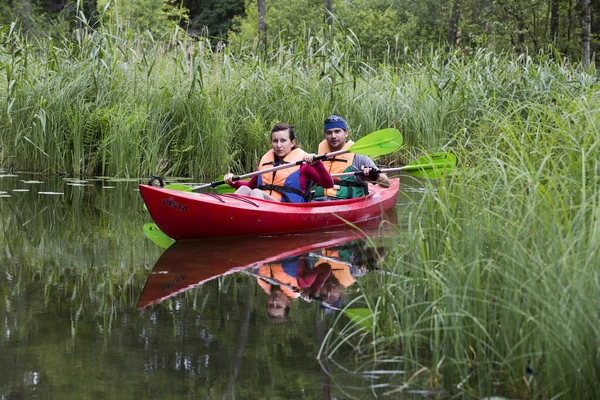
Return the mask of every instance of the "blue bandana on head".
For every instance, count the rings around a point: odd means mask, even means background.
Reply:
[[[332,115],[324,121],[324,131],[326,131],[330,129],[339,128],[344,129],[342,130],[347,130],[347,126],[345,120],[342,118],[338,116]]]

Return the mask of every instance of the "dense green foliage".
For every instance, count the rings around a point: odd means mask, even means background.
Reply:
[[[285,1],[281,0],[266,0],[266,42],[278,46],[315,37],[324,38],[349,39],[362,49],[362,55],[379,60],[401,58],[407,49],[414,51],[430,48],[445,48],[450,45],[469,51],[483,48],[506,52],[535,53],[553,48],[562,56],[575,61],[581,59],[584,25],[589,25],[590,33],[591,53],[598,57],[600,42],[600,23],[594,18],[587,24],[582,14],[582,2],[563,2],[551,0],[545,2],[505,0],[499,1],[459,0],[332,0],[331,14],[327,13],[324,0]],[[76,27],[75,19],[83,19],[96,28],[102,24],[106,27],[130,30],[139,34],[149,32],[156,38],[177,25],[190,36],[210,38],[212,46],[221,46],[225,41],[237,49],[253,48],[257,43],[259,18],[257,0],[119,0],[110,2],[106,0],[19,0],[0,0],[0,24],[18,23],[25,31],[36,34],[47,32],[55,33]],[[600,4],[600,0],[590,0],[590,15],[597,15]]]

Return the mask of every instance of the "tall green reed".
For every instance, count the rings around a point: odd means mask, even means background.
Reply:
[[[355,306],[366,307],[373,316],[370,329],[353,323],[338,322],[346,335],[333,335],[323,350],[335,359],[336,352],[349,346],[360,349],[356,370],[402,358],[402,379],[377,382],[388,394],[423,388],[461,394],[468,397],[501,396],[513,398],[551,398],[561,395],[593,398],[599,394],[597,374],[600,367],[598,356],[600,282],[597,261],[600,250],[599,234],[600,200],[598,192],[600,164],[594,156],[600,143],[597,127],[600,116],[597,89],[581,78],[577,83],[552,81],[550,71],[535,67],[538,80],[521,92],[515,91],[500,107],[487,109],[479,120],[457,135],[455,150],[470,160],[451,177],[430,188],[418,207],[407,210],[408,224],[400,231],[396,254],[389,263],[393,275],[379,275],[377,281],[366,283],[369,290]],[[514,65],[515,82],[530,79],[532,65]],[[354,338],[341,345],[350,334]]]
[[[0,104],[5,114],[1,164],[13,162],[21,169],[85,175],[100,174],[122,176],[147,175],[158,173],[209,178],[229,170],[246,171],[253,168],[268,146],[268,133],[273,122],[285,121],[297,125],[300,142],[308,151],[314,151],[322,138],[322,119],[333,113],[343,115],[350,123],[352,138],[356,139],[375,130],[391,126],[402,128],[406,143],[412,147],[435,151],[450,145],[455,134],[470,128],[492,108],[500,109],[542,94],[549,89],[572,96],[562,88],[579,79],[586,85],[593,84],[583,74],[540,57],[521,59],[481,51],[468,56],[432,51],[428,54],[414,53],[401,64],[373,64],[361,56],[360,44],[354,41],[340,42],[308,36],[290,44],[272,44],[268,50],[247,51],[223,46],[212,49],[208,42],[181,38],[176,31],[159,38],[103,29],[93,30],[80,29],[60,38],[26,41],[15,29],[2,31],[5,95]]]

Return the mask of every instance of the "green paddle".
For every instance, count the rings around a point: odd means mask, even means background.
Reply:
[[[399,172],[403,171],[417,177],[426,177],[432,179],[436,179],[449,174],[452,172],[456,165],[456,158],[453,154],[447,153],[437,153],[429,155],[423,156],[412,162],[404,166],[396,168],[382,169],[378,172],[385,173]],[[331,175],[334,177],[339,177],[357,175],[361,175],[363,171],[358,171]]]
[[[397,129],[391,128],[387,128],[372,133],[360,139],[347,149],[332,152],[317,156],[314,161],[321,160],[349,152],[370,156],[377,156],[392,153],[402,146],[403,139],[401,134]],[[304,162],[301,160],[296,162],[284,164],[279,166],[234,177],[232,181],[237,181],[241,179],[247,178],[299,165]],[[213,188],[225,184],[224,179],[195,187],[192,190],[196,192],[209,187]]]
[[[143,227],[143,231],[145,236],[151,240],[156,244],[161,247],[166,248],[170,247],[175,241],[162,232],[156,224],[152,223],[146,223]]]

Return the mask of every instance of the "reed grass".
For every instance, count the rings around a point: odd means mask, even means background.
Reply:
[[[388,395],[424,389],[463,397],[548,398],[566,397],[595,398],[600,394],[598,344],[600,321],[600,274],[598,270],[600,247],[600,163],[598,159],[600,109],[596,84],[588,85],[586,78],[555,83],[540,66],[525,63],[517,70],[522,74],[514,84],[536,75],[536,84],[517,91],[499,107],[491,107],[466,131],[456,135],[456,143],[463,147],[462,158],[471,161],[452,176],[426,191],[421,203],[407,209],[394,257],[390,258],[388,267],[395,275],[378,275],[366,284],[365,295],[350,307],[368,308],[370,329],[341,317],[321,352],[334,360],[345,352],[361,350],[354,369],[362,371],[401,357],[402,364],[395,379],[379,376],[373,384]]]
[[[0,165],[15,165],[17,169],[85,176],[97,174],[125,177],[161,174],[209,179],[228,171],[247,172],[255,167],[260,157],[268,148],[268,133],[273,122],[286,121],[296,125],[300,143],[307,150],[314,151],[322,138],[322,119],[333,113],[342,115],[350,122],[352,139],[393,125],[401,129],[410,147],[433,151],[455,145],[452,139],[465,140],[457,135],[468,130],[492,109],[503,109],[535,97],[550,103],[549,91],[566,98],[579,94],[578,79],[584,87],[594,84],[592,78],[570,66],[556,64],[546,55],[519,59],[482,51],[466,56],[461,53],[407,53],[401,62],[375,64],[362,57],[360,45],[354,41],[338,42],[309,36],[293,43],[272,45],[268,51],[248,49],[211,48],[208,42],[181,38],[174,31],[158,39],[125,32],[114,32],[104,29],[93,30],[80,29],[62,38],[25,39],[15,28],[0,31],[0,57],[5,66],[0,73],[0,89],[7,95],[0,98],[0,108],[3,112]],[[385,158],[390,163],[404,161]]]

